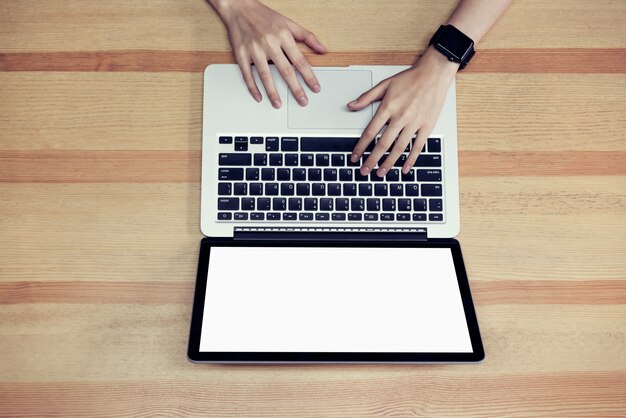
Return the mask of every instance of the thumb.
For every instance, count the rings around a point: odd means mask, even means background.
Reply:
[[[290,29],[293,35],[295,40],[305,43],[307,46],[315,52],[321,54],[327,52],[327,48],[321,43],[314,33],[307,30],[302,27],[294,22],[290,22]]]
[[[382,99],[389,85],[390,79],[387,79],[382,81],[372,88],[364,93],[356,99],[348,103],[347,106],[350,110],[360,110],[370,104],[374,102]]]

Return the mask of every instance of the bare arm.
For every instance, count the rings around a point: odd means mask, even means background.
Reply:
[[[387,127],[369,157],[363,164],[360,171],[364,175],[369,174],[383,155],[391,148],[390,155],[378,169],[376,174],[382,177],[391,169],[415,134],[416,136],[413,147],[402,169],[405,174],[412,168],[437,120],[450,85],[460,65],[452,62],[430,46],[411,68],[383,81],[347,105],[350,110],[359,110],[376,101],[383,100],[376,113],[364,131],[353,152],[352,161],[357,161],[370,143],[386,124]],[[451,24],[471,38],[477,44],[505,11],[513,0],[461,0],[447,23]]]

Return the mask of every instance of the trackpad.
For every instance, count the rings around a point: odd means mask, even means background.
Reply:
[[[313,129],[320,128],[343,129],[364,129],[372,118],[372,104],[359,111],[351,111],[346,108],[347,103],[355,99],[372,87],[372,72],[367,70],[323,70],[319,69],[314,72],[321,86],[321,93],[306,92],[310,103],[304,107],[299,106],[290,93],[288,97],[288,126],[292,129]],[[302,85],[306,86],[304,82],[300,79]]]

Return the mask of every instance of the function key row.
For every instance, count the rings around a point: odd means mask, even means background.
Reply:
[[[265,213],[261,212],[254,212],[250,213],[242,212],[220,212],[218,215],[218,220],[225,221],[243,221],[247,220],[254,221],[261,221],[265,220],[272,221],[294,221],[298,220],[303,221],[347,221],[395,221],[411,221],[418,222],[427,220],[427,215],[424,213],[415,213],[411,214],[401,213],[396,214],[388,213],[379,214],[377,213],[328,213],[320,212],[315,214],[304,212],[297,213],[291,212],[284,212],[280,213],[274,212]],[[443,221],[443,214],[428,214],[428,221]]]

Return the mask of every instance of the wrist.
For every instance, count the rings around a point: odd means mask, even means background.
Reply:
[[[449,76],[453,78],[459,70],[460,64],[447,60],[449,59],[432,46],[429,46],[418,60],[415,66],[425,66],[444,76]]]
[[[257,0],[207,0],[216,11],[222,20],[227,23],[231,20],[233,16],[240,12],[242,8],[248,7],[253,3],[257,3]]]

